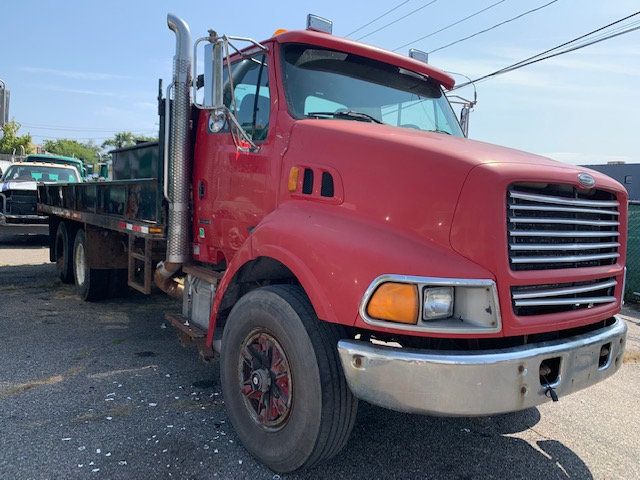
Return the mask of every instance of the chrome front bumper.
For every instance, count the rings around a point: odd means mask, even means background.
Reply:
[[[585,334],[563,339],[504,349],[467,352],[404,349],[375,345],[369,342],[342,339],[338,344],[340,359],[350,388],[357,397],[376,405],[400,411],[447,416],[470,416],[489,415],[520,410],[541,404],[549,400],[545,393],[546,387],[541,384],[539,374],[541,362],[560,357],[559,375],[552,384],[559,398],[599,382],[615,373],[622,364],[627,328],[623,320],[616,318],[615,323],[607,327]],[[601,366],[600,349],[609,343],[608,359]]]

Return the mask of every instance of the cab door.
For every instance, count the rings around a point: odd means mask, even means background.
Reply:
[[[251,232],[268,212],[273,210],[276,204],[280,156],[273,153],[280,151],[282,140],[275,135],[275,113],[277,102],[274,75],[272,71],[272,56],[270,51],[235,59],[231,66],[231,83],[225,67],[225,104],[235,115],[242,128],[259,148],[251,153],[238,147],[240,136],[232,132],[228,123],[221,131],[214,133],[211,128],[209,112],[201,115],[195,153],[194,184],[194,259],[215,264],[230,260],[235,253],[247,240]],[[231,95],[232,84],[234,95]]]

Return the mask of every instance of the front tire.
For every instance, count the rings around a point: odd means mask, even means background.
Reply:
[[[242,297],[233,308],[226,323],[223,335],[220,372],[226,407],[235,430],[243,444],[256,458],[273,470],[284,473],[311,466],[336,455],[345,445],[353,427],[357,409],[357,400],[348,388],[337,352],[337,342],[346,335],[342,326],[319,321],[304,291],[297,286],[277,285],[254,290]]]
[[[87,261],[87,245],[85,231],[81,229],[76,233],[73,252],[73,268],[76,287],[81,298],[86,301],[94,301],[102,299],[106,297],[108,293],[109,270],[90,268]]]

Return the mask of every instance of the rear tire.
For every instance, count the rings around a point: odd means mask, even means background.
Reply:
[[[243,444],[256,458],[273,470],[284,473],[311,466],[336,455],[346,444],[356,418],[357,400],[348,388],[337,352],[337,342],[346,335],[341,326],[320,321],[316,316],[312,306],[301,288],[289,285],[275,285],[254,290],[242,297],[233,308],[227,320],[223,333],[220,372],[226,407],[235,430]]]
[[[74,230],[68,226],[66,222],[63,221],[58,224],[54,245],[56,266],[60,279],[63,283],[70,284],[74,282],[73,260]]]
[[[102,299],[106,297],[108,293],[109,270],[90,268],[87,261],[87,253],[86,236],[84,230],[78,230],[75,237],[73,253],[73,268],[76,287],[81,298],[86,301],[94,301]]]

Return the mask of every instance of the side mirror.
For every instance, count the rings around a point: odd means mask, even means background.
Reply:
[[[216,110],[224,107],[223,94],[224,45],[224,39],[216,37],[214,42],[205,44],[204,49],[204,60],[205,64],[204,73],[204,93],[203,108],[207,109]]]
[[[460,123],[463,133],[465,137],[468,137],[469,124],[469,120],[471,108],[469,104],[465,104],[462,108],[460,112]]]

